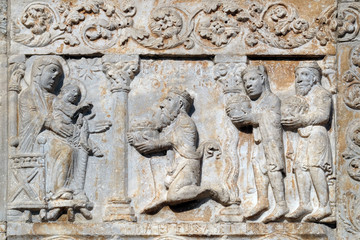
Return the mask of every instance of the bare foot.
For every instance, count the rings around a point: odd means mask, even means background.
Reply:
[[[329,205],[325,207],[319,207],[316,211],[311,214],[310,214],[303,219],[306,222],[317,222],[326,217],[330,216],[332,212],[331,208]]]
[[[285,218],[291,221],[303,219],[302,218],[307,215],[313,211],[311,204],[305,204],[307,205],[301,204],[300,204],[296,210],[288,214],[286,214]]]
[[[222,185],[218,184],[214,185],[211,185],[210,194],[212,199],[216,201],[225,206],[227,206],[231,205],[230,202],[230,196],[227,190]]]
[[[274,222],[281,220],[289,211],[289,210],[286,203],[278,203],[272,213],[263,219],[264,224],[265,223]]]
[[[269,209],[269,204],[267,199],[265,199],[263,200],[258,202],[254,208],[252,208],[252,210],[245,214],[245,218],[249,219],[252,218],[253,218],[261,214]]]
[[[148,214],[153,214],[161,210],[165,204],[165,201],[164,201],[160,199],[155,199],[143,209],[141,213]]]
[[[48,220],[52,221],[57,220],[58,217],[60,216],[61,210],[60,208],[55,208],[51,210],[47,213],[47,220]]]

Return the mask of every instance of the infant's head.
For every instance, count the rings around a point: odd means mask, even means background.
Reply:
[[[66,102],[68,102],[75,105],[78,104],[81,98],[81,92],[80,87],[74,84],[66,84],[62,89],[60,94],[62,95],[62,99]]]

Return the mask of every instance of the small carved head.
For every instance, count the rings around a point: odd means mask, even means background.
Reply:
[[[315,62],[302,62],[296,67],[295,72],[295,81],[296,93],[299,95],[305,96],[311,89],[315,84],[320,84],[321,76],[322,72],[320,66]]]
[[[55,91],[61,87],[62,81],[64,75],[62,66],[60,62],[55,58],[50,56],[45,56],[39,58],[35,60],[33,64],[32,71],[33,82],[34,82],[38,83],[40,87],[50,93],[55,93]]]
[[[186,112],[188,112],[193,104],[193,99],[189,93],[185,90],[181,90],[177,88],[174,88],[170,90],[169,95],[177,95],[178,98],[179,96],[179,100],[180,108]]]
[[[175,88],[170,90],[166,98],[160,103],[161,115],[161,125],[164,126],[168,125],[177,117],[180,112],[189,112],[190,109],[193,103],[193,99],[187,91]]]
[[[245,69],[242,73],[242,77],[245,90],[247,94],[250,98],[251,100],[255,100],[259,98],[264,90],[266,90],[270,91],[270,89],[267,72],[265,66],[261,65],[257,66],[250,66]]]
[[[75,84],[66,84],[61,90],[59,97],[61,97],[64,101],[74,105],[77,105],[79,102],[81,98],[81,91],[79,87]]]

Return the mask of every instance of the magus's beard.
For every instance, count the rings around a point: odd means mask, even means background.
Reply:
[[[176,118],[179,114],[181,109],[175,110],[171,112],[167,109],[166,108],[162,108],[161,111],[160,120],[161,128],[163,128],[170,125]]]
[[[311,90],[312,86],[313,85],[309,84],[304,85],[306,84],[300,85],[301,84],[296,84],[296,94],[299,95],[303,96],[307,95],[310,90]]]

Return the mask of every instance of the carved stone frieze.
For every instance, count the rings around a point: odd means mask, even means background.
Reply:
[[[206,49],[215,49],[227,46],[231,40],[244,35],[243,42],[251,48],[261,42],[267,46],[282,49],[291,49],[300,47],[312,41],[321,46],[325,46],[329,42],[335,43],[337,37],[344,41],[354,38],[359,30],[357,10],[353,8],[345,9],[338,13],[335,6],[329,6],[319,16],[306,20],[298,15],[298,9],[293,5],[279,2],[264,4],[255,2],[250,4],[217,1],[203,4],[190,12],[182,7],[169,5],[157,6],[152,9],[148,21],[136,22],[138,9],[135,5],[125,2],[119,5],[111,1],[81,1],[74,4],[62,3],[55,5],[40,2],[32,3],[26,6],[20,17],[13,22],[13,40],[29,47],[43,47],[58,41],[70,46],[85,45],[96,50],[104,50],[112,47],[116,44],[125,45],[131,39],[146,48],[155,50],[172,49],[181,45],[186,49],[191,49],[197,44]]]
[[[353,0],[225,0],[39,0],[0,0],[0,114],[0,231],[0,240],[65,239],[199,240],[204,239],[321,240],[356,239],[360,237],[360,64],[360,2]]]

